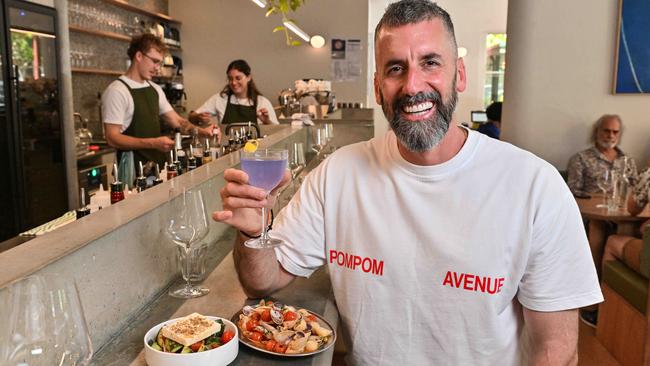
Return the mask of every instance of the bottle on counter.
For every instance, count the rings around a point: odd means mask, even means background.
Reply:
[[[161,178],[159,166],[157,163],[155,166],[155,178],[153,182],[153,186],[163,183],[163,179]]]
[[[167,180],[169,180],[177,176],[178,174],[177,166],[175,164],[174,153],[173,151],[174,150],[170,151],[170,164],[166,164],[166,176]]]
[[[212,161],[213,161],[212,153],[212,149],[210,146],[209,140],[207,137],[205,140],[205,149],[203,152],[202,161],[202,165],[204,165]]]
[[[124,183],[119,181],[117,164],[114,164],[114,182],[110,186],[110,198],[111,204],[114,204],[125,199],[124,190]]]
[[[139,161],[139,175],[136,179],[136,189],[139,194],[141,192],[147,189],[147,180],[143,172],[143,165],[141,161]]]
[[[181,131],[177,129],[175,133],[175,141],[176,161],[173,163],[177,164],[177,170],[179,171],[179,175],[185,171],[187,167],[187,156],[185,152],[182,147],[182,137],[180,132]]]
[[[194,155],[194,149],[192,144],[190,144],[190,155],[187,160],[187,168],[188,172],[193,170],[197,168],[196,158]]]
[[[79,208],[75,210],[77,220],[81,218],[90,214],[90,208],[86,205],[85,192],[85,188],[82,187],[80,190],[80,203],[81,203]]]
[[[246,141],[255,139],[254,138],[253,133],[251,127],[252,129],[252,122],[249,121],[246,133]]]
[[[199,137],[199,135],[198,128],[193,128],[192,131],[192,139],[193,153],[192,153],[195,158],[197,167],[201,166],[204,149],[204,147]]]

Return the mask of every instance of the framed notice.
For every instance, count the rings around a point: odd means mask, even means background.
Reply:
[[[650,93],[650,44],[647,39],[650,34],[650,0],[619,0],[618,32],[614,78],[614,93]]]
[[[362,49],[361,40],[357,39],[331,39],[331,80],[336,82],[351,81],[356,81],[361,77],[362,65]]]

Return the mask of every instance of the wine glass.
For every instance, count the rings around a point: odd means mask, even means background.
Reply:
[[[291,150],[289,168],[292,174],[292,179],[295,180],[304,168],[306,164],[305,160],[304,149],[304,145],[301,141],[293,144]]]
[[[612,170],[606,168],[597,178],[597,184],[599,188],[603,191],[603,203],[596,206],[598,208],[609,208],[607,201],[608,192],[613,188],[613,181],[614,179]]]
[[[93,353],[92,346],[77,289],[73,281],[66,280],[56,274],[32,275],[22,279],[0,292],[0,334],[0,365],[48,366],[52,365],[83,366],[88,365]]]
[[[249,175],[249,184],[256,187],[264,189],[268,195],[281,181],[287,167],[288,153],[288,149],[259,149],[254,152],[248,152],[240,150],[241,169]],[[262,235],[258,238],[251,238],[244,243],[247,247],[259,249],[275,247],[284,243],[282,240],[269,237],[267,226],[267,208],[262,206]]]
[[[314,139],[313,143],[312,148],[317,154],[320,153],[325,146],[327,142],[326,135],[326,130],[322,128],[315,128],[314,131]]]
[[[200,190],[184,190],[176,198],[177,193],[173,187],[170,191],[170,198],[175,197],[171,204],[171,214],[168,220],[166,231],[167,236],[180,248],[178,257],[181,267],[181,272],[185,283],[180,287],[169,291],[169,296],[185,299],[203,296],[209,293],[209,289],[191,284],[197,265],[201,265],[204,253],[197,244],[206,236],[209,230],[204,200]]]

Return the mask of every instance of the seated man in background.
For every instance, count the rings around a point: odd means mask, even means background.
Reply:
[[[568,184],[570,189],[574,195],[584,195],[601,191],[597,185],[598,177],[603,175],[606,170],[612,169],[618,160],[623,160],[626,155],[621,149],[617,147],[621,137],[623,128],[622,121],[618,115],[613,115],[605,114],[596,121],[593,127],[590,140],[595,145],[587,149],[580,152],[571,157],[568,166]],[[626,175],[633,184],[636,178],[636,166],[632,160],[630,164],[627,164],[627,170]]]
[[[486,114],[489,122],[482,124],[478,127],[477,131],[495,139],[500,139],[501,116],[502,108],[502,102],[494,102],[488,106],[486,110]]]

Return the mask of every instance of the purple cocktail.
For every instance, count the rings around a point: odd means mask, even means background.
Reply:
[[[241,168],[249,177],[249,184],[256,187],[264,189],[268,194],[279,184],[283,177],[287,168],[288,150],[284,149],[259,149],[254,152],[248,152],[241,150],[240,154]],[[271,248],[283,244],[282,240],[269,237],[266,224],[267,220],[267,207],[262,207],[262,235],[258,238],[253,238],[245,242],[246,246],[252,248]]]

